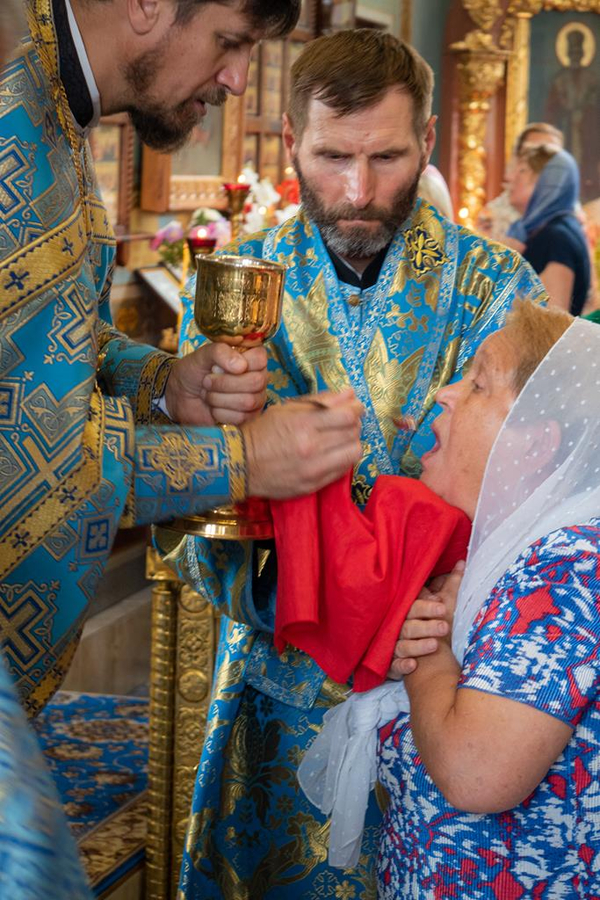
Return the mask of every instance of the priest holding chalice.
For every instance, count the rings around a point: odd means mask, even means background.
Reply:
[[[214,420],[226,430],[241,424],[242,452],[229,460],[232,505],[219,505],[198,514],[185,514],[165,524],[169,531],[217,539],[239,541],[272,538],[273,529],[268,507],[260,498],[280,499],[311,492],[340,476],[360,458],[359,425],[362,407],[350,389],[335,395],[329,392],[284,403],[263,412],[267,379],[265,343],[274,335],[280,325],[286,268],[278,262],[233,255],[197,254],[195,260],[197,273],[194,306],[196,332],[222,347],[224,365],[214,365],[203,381],[202,398],[211,409]],[[253,408],[241,410],[240,385],[243,379],[246,400],[262,401]],[[225,347],[233,351],[225,356]]]

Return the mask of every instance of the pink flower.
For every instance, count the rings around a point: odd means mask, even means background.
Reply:
[[[182,226],[177,220],[171,220],[170,222],[157,232],[150,244],[151,250],[158,250],[163,243],[170,244],[176,243],[177,241],[182,240],[184,233]]]

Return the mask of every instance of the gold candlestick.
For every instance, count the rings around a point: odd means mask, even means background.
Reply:
[[[196,257],[197,275],[194,314],[199,331],[210,340],[228,343],[242,351],[266,342],[275,334],[281,319],[281,308],[286,267],[278,263],[255,258],[224,255],[215,257]],[[204,514],[177,518],[167,526],[174,530],[205,537],[236,540],[273,537],[272,522],[266,511],[259,519],[252,519],[234,506],[207,510]]]
[[[227,195],[228,209],[230,217],[231,231],[231,240],[235,240],[239,237],[244,219],[244,206],[247,198],[250,192],[250,185],[242,182],[231,182],[223,185]]]

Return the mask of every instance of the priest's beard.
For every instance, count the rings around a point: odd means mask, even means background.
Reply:
[[[294,163],[300,186],[302,207],[308,216],[317,226],[326,245],[337,254],[346,259],[370,259],[390,244],[400,226],[407,218],[411,212],[416,199],[421,169],[421,163],[411,182],[397,191],[389,208],[370,205],[362,209],[356,209],[351,203],[342,203],[328,210],[306,177],[305,179],[296,156]],[[339,228],[339,220],[362,220],[366,222],[378,221],[379,225],[376,229],[358,224],[343,230]]]
[[[195,126],[199,124],[202,118],[195,100],[200,100],[205,104],[219,106],[225,103],[228,93],[223,86],[207,86],[200,95],[196,95],[173,107],[156,101],[152,97],[152,87],[160,77],[163,48],[157,47],[141,55],[135,60],[127,64],[124,72],[125,78],[135,102],[127,107],[132,123],[142,142],[154,149],[162,151],[174,151],[185,144]]]

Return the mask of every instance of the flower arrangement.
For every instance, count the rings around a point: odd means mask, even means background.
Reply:
[[[184,261],[184,247],[187,240],[193,251],[208,252],[226,245],[231,240],[231,222],[217,210],[203,207],[196,210],[191,216],[186,228],[175,218],[158,230],[150,244],[152,250],[157,251],[165,264],[176,268],[181,267]],[[281,223],[297,212],[299,201],[298,181],[293,174],[293,168],[286,169],[284,180],[275,189],[269,177],[260,179],[252,167],[246,166],[239,177],[238,182],[249,186],[250,190],[244,206],[242,231],[247,234]]]
[[[188,238],[205,238],[216,241],[216,248],[223,246],[229,242],[231,233],[229,221],[217,210],[203,207],[196,210],[191,216],[188,233]]]
[[[176,266],[180,265],[183,257],[184,237],[184,231],[182,225],[176,220],[171,220],[163,228],[159,229],[150,243],[150,249],[158,252],[162,259],[167,265]]]
[[[269,177],[260,179],[252,167],[248,166],[243,169],[239,180],[250,184],[250,192],[245,208],[245,219],[243,229],[244,233],[253,233],[276,224],[280,224],[296,212],[298,208],[299,198],[298,181],[290,176],[293,170],[286,170],[286,179],[275,189]]]

